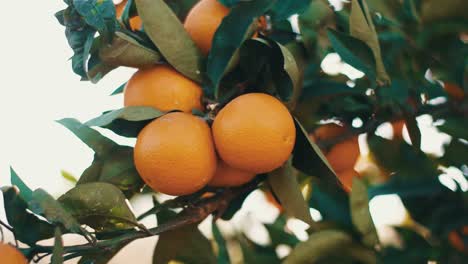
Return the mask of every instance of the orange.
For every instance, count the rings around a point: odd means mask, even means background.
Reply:
[[[456,84],[447,82],[445,83],[444,84],[444,89],[450,97],[456,100],[463,100],[463,99],[465,95],[464,91]]]
[[[129,19],[130,26],[132,31],[139,30],[142,28],[142,21],[140,17],[138,16],[134,16]],[[116,11],[116,15],[117,19],[121,19],[123,12],[127,3],[127,0],[123,0],[123,1],[116,5],[115,4]]]
[[[130,79],[126,85],[124,92],[124,106],[151,106],[163,111],[178,110],[185,112],[190,112],[194,109],[202,110],[201,98],[202,96],[202,89],[198,84],[187,78],[169,66],[165,65],[158,65],[151,68],[138,70]]]
[[[448,236],[448,239],[450,243],[453,247],[459,251],[463,252],[468,250],[468,249],[465,244],[462,237],[455,231],[451,231]]]
[[[184,23],[184,27],[195,43],[205,55],[209,53],[215,32],[221,23],[224,17],[229,13],[229,9],[216,0],[201,0],[191,9],[186,18]]]
[[[335,144],[326,155],[326,157],[333,169],[337,172],[344,171],[344,170],[353,169],[356,162],[360,154],[359,144],[357,135],[349,139],[339,143]]]
[[[10,264],[26,264],[28,263],[27,259],[23,256],[21,252],[14,247],[8,244],[4,244],[0,242],[0,257],[1,263]]]
[[[219,160],[215,174],[209,184],[210,186],[219,187],[224,187],[239,186],[244,184],[252,180],[256,175],[253,173],[241,170],[231,167],[221,160]]]
[[[347,128],[334,123],[328,123],[330,124],[325,124],[319,127],[312,133],[314,140],[319,141],[323,141],[333,139],[343,134],[347,131]]]
[[[281,166],[289,157],[294,147],[296,132],[293,119],[287,108],[276,98],[267,94],[259,93],[252,93],[239,96],[227,104],[218,114],[215,118],[212,127],[214,141],[220,158],[232,167],[255,173],[265,173],[273,170]]]
[[[393,133],[393,138],[398,139],[402,139],[403,137],[403,131],[405,124],[405,120],[399,120],[392,123]]]
[[[217,163],[215,151],[209,126],[201,119],[190,114],[179,112],[172,112],[161,117],[153,121],[149,124],[139,133],[134,151],[134,159],[137,170],[144,181],[154,190],[170,195],[185,195],[193,193],[204,187],[212,178],[215,172]]]
[[[356,177],[360,177],[359,173],[357,172],[353,169],[348,169],[337,173],[338,178],[342,184],[343,189],[347,192],[351,192],[352,188],[353,178]]]

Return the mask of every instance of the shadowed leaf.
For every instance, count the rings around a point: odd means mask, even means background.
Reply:
[[[106,231],[118,229],[127,229],[135,226],[136,219],[132,212],[128,206],[124,195],[118,188],[111,184],[100,182],[81,184],[72,189],[60,197],[58,200],[81,224],[85,224],[93,228],[98,231]]]
[[[369,247],[373,247],[375,245],[379,242],[378,236],[369,210],[369,199],[366,186],[363,181],[356,177],[353,177],[352,190],[350,197],[351,215],[353,223],[356,228],[362,235],[362,240],[363,244]]]
[[[203,65],[203,57],[195,44],[190,37],[177,17],[163,0],[135,0],[139,15],[142,19],[145,31],[164,57],[175,69],[194,81],[201,83],[202,79]]]
[[[296,176],[290,162],[288,163],[270,173],[269,172],[268,181],[275,195],[279,200],[287,215],[301,220],[308,224],[313,225],[313,221],[311,217],[308,205],[304,199]]]

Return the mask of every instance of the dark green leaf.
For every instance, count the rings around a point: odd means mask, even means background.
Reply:
[[[276,254],[275,248],[270,246],[264,246],[256,244],[250,240],[244,235],[240,235],[238,239],[241,247],[243,258],[243,263],[250,264],[278,264],[282,262],[279,259]]]
[[[421,148],[421,132],[419,129],[416,118],[411,116],[409,116],[405,118],[405,122],[411,141],[413,146],[419,149]]]
[[[88,126],[97,126],[107,128],[120,135],[130,137],[136,137],[143,127],[154,119],[166,114],[154,108],[145,106],[130,106],[105,113],[99,117],[93,119],[85,123]]]
[[[145,31],[167,61],[177,70],[189,78],[199,83],[202,83],[203,61],[203,57],[195,44],[190,37],[177,17],[163,0],[135,0],[139,15],[143,22]]]
[[[280,74],[273,73],[273,79],[275,79],[277,84],[276,86],[279,93],[285,102],[286,101],[294,105],[294,102],[291,103],[292,95],[297,93],[297,92],[301,87],[301,78],[298,66],[293,55],[291,53],[287,48],[276,42],[274,42],[273,47],[276,52],[278,58],[281,58],[279,65],[280,65],[281,71],[279,71]],[[280,81],[278,78],[284,76]]]
[[[3,196],[3,200],[7,221],[14,228],[15,237],[20,241],[29,245],[32,245],[41,240],[48,239],[54,236],[54,226],[40,219],[27,211],[27,202],[20,196],[15,188],[9,187],[2,188]]]
[[[116,95],[122,93],[123,93],[124,90],[127,83],[126,81],[125,83],[124,83],[121,85],[115,90],[110,94],[112,95]]]
[[[444,153],[443,157],[439,158],[443,165],[450,166],[455,166],[460,167],[464,165],[468,164],[468,155],[465,154],[468,153],[468,144],[456,139],[452,139],[450,143],[444,146]]]
[[[307,241],[299,243],[292,251],[289,256],[285,259],[284,264],[309,263],[355,263],[350,260],[355,260],[359,263],[368,264],[373,264],[377,263],[376,257],[374,251],[373,251],[353,242],[352,237],[348,234],[342,231],[336,230],[325,230],[311,234]]]
[[[83,18],[87,24],[99,31],[101,35],[108,40],[110,40],[116,28],[115,15],[116,11],[112,0],[89,0],[85,1],[81,0],[73,0],[73,4],[76,10]]]
[[[164,0],[167,4],[177,16],[178,17],[180,21],[184,21],[188,13],[192,8],[198,1],[199,0],[180,0],[176,1],[170,0]]]
[[[271,11],[273,20],[278,21],[287,19],[292,15],[301,13],[307,8],[311,1],[309,0],[282,0],[277,2],[275,2],[277,3],[273,6]]]
[[[77,119],[66,118],[61,120],[57,121],[68,129],[74,134],[82,141],[92,149],[100,156],[105,156],[113,147],[117,145],[116,143],[100,134],[100,133],[92,129],[85,125],[81,124]]]
[[[362,240],[363,244],[371,248],[379,242],[378,236],[369,210],[369,199],[366,186],[363,181],[356,177],[353,177],[352,190],[350,197],[351,216],[353,223],[357,230],[362,234]]]
[[[135,167],[133,159],[133,148],[125,146],[117,146],[111,150],[112,155],[101,157],[95,155],[93,163],[82,174],[77,184],[79,185],[94,182],[105,182],[114,185],[124,192],[126,197],[130,197],[135,193],[140,192],[144,184]]]
[[[350,32],[352,36],[362,41],[368,45],[372,51],[375,61],[377,77],[379,85],[386,85],[390,84],[390,78],[387,73],[385,69],[381,55],[380,45],[378,39],[377,33],[365,0],[352,0],[352,6],[349,20],[350,28]]]
[[[276,1],[274,0],[257,0],[255,1],[243,1],[231,9],[230,13],[224,18],[221,24],[218,28],[214,36],[212,48],[208,57],[207,68],[207,72],[208,76],[211,81],[211,89],[207,89],[205,92],[209,95],[214,95],[217,99],[219,91],[218,87],[221,80],[231,59],[243,42],[248,34],[253,21],[257,17],[265,13]]]
[[[101,60],[97,54],[92,54],[88,62],[88,70],[87,75],[89,80],[94,84],[100,81],[105,75],[113,70],[118,67],[106,63]]]
[[[304,199],[299,185],[295,174],[290,162],[289,162],[281,167],[270,173],[269,172],[268,181],[275,195],[279,200],[287,215],[301,220],[310,225],[313,225],[313,221],[311,217],[308,205]]]
[[[55,239],[53,251],[52,250],[51,264],[62,264],[64,261],[63,255],[64,251],[63,245],[62,234],[60,230],[61,229],[57,227],[56,229],[55,227]]]
[[[222,214],[221,219],[226,220],[230,220],[241,207],[242,207],[245,200],[248,196],[253,190],[249,192],[244,192],[234,198],[229,204],[223,215]]]
[[[126,34],[122,32],[116,32],[113,40],[111,44],[109,45],[104,44],[99,51],[99,58],[105,63],[109,65],[133,67],[138,68],[142,68],[154,65],[161,59],[161,55],[156,51],[150,48],[146,47],[142,45],[136,40],[131,36]]]
[[[35,213],[43,216],[50,222],[54,224],[58,224],[62,225],[65,229],[73,233],[81,234],[87,237],[87,239],[91,239],[90,235],[85,229],[81,227],[78,221],[56,200],[45,191],[41,189],[38,189],[33,192],[32,196],[32,200],[28,204],[31,211]]]
[[[220,264],[227,264],[231,263],[228,252],[226,244],[226,242],[223,237],[222,234],[217,226],[215,221],[213,221],[212,224],[212,233],[217,245],[217,263]]]
[[[97,231],[106,231],[118,229],[127,229],[135,226],[137,221],[131,210],[128,206],[124,195],[118,188],[111,184],[100,182],[81,184],[72,189],[60,197],[58,200],[81,224],[85,224],[91,227]]]
[[[468,126],[465,118],[461,117],[457,117],[453,116],[454,117],[450,117],[446,118],[443,124],[437,127],[440,131],[448,134],[456,138],[461,138],[467,140],[468,140]]]
[[[216,258],[212,250],[209,240],[205,238],[198,229],[198,224],[193,224],[163,233],[160,236],[153,254],[153,264],[165,264],[172,260],[180,260],[186,263],[196,263],[205,264],[216,263]]]
[[[409,145],[405,142],[400,140],[388,140],[375,135],[368,138],[368,144],[371,152],[375,157],[377,163],[388,171],[391,172],[395,172],[408,178],[417,179],[415,178],[429,179],[437,177],[439,173],[435,164],[425,153],[418,149]]]
[[[324,155],[316,144],[310,140],[307,133],[298,120],[295,117],[296,135],[296,140],[293,152],[293,158],[292,162],[294,167],[299,170],[309,175],[320,177],[325,177],[336,178],[333,170]]]
[[[286,218],[283,215],[279,215],[275,221],[271,224],[265,224],[265,226],[270,236],[270,238],[272,242],[272,246],[276,247],[277,246],[282,244],[289,245],[289,246],[294,247],[299,241],[294,235],[285,231],[286,222]]]
[[[33,192],[22,180],[13,169],[14,168],[10,167],[10,174],[11,184],[15,186],[19,189],[20,195],[26,202],[29,202],[32,198],[32,194]]]
[[[374,57],[371,50],[365,43],[358,39],[346,34],[330,29],[329,28],[328,33],[329,39],[334,49],[340,56],[343,60],[352,66],[359,70],[363,72],[368,76],[370,80],[374,80],[376,76],[375,64]]]

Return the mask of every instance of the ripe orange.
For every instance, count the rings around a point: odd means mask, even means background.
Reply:
[[[0,242],[0,255],[1,263],[10,264],[26,264],[28,263],[27,259],[23,256],[21,252],[14,247],[8,244],[5,244]]]
[[[235,168],[255,173],[265,173],[273,170],[281,166],[289,157],[294,146],[296,133],[294,122],[292,117],[288,110],[279,100],[272,96],[261,93],[251,93],[249,94],[241,95],[230,102],[221,110],[215,118],[212,128],[216,148],[221,158],[229,165]]]
[[[405,124],[405,120],[399,120],[392,123],[393,133],[393,138],[398,139],[402,139],[403,137],[403,131]]]
[[[356,177],[360,177],[359,173],[357,172],[353,169],[349,169],[343,171],[337,172],[337,175],[339,179],[343,186],[343,188],[347,193],[351,192],[352,188],[353,178]]]
[[[468,250],[461,236],[455,231],[451,231],[448,236],[448,239],[450,243],[453,247],[459,251],[463,252]]]
[[[142,27],[142,21],[140,17],[139,16],[135,16],[129,19],[131,30],[135,31],[136,30],[140,30]],[[116,15],[117,19],[121,19],[123,12],[127,3],[127,0],[123,0],[123,1],[116,5],[115,4],[116,11]]]
[[[201,98],[202,96],[202,89],[198,84],[187,78],[169,66],[165,65],[159,65],[151,68],[138,70],[130,79],[127,84],[124,91],[124,106],[151,106],[163,111],[178,110],[185,112],[190,112],[194,109],[202,110]]]
[[[201,119],[190,114],[179,112],[172,112],[161,117],[153,121],[145,127],[138,136],[134,152],[134,159],[137,170],[144,181],[154,190],[170,195],[184,195],[193,193],[204,187],[212,178],[215,172],[217,163],[215,151],[209,126]]]
[[[444,84],[444,89],[450,97],[456,100],[460,100],[460,101],[464,99],[465,94],[464,91],[456,84],[447,82],[445,83]]]
[[[312,133],[314,140],[319,141],[323,141],[332,139],[338,137],[343,134],[347,131],[347,128],[334,123],[328,123],[330,124],[325,124],[319,127]]]
[[[360,154],[359,144],[358,141],[358,137],[354,137],[334,145],[326,155],[326,157],[333,169],[337,172],[353,169],[356,162]]]
[[[237,169],[230,166],[221,160],[218,160],[217,168],[215,174],[212,179],[208,185],[216,187],[224,187],[239,186],[244,184],[252,180],[256,175],[253,173]]]
[[[225,16],[229,13],[229,9],[220,3],[216,0],[201,0],[191,9],[187,16],[185,20],[184,26],[186,30],[191,37],[204,55],[208,54],[211,48],[213,38],[216,31]]]

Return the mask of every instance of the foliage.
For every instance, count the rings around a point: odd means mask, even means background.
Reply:
[[[127,107],[109,111],[83,124],[71,117],[58,121],[95,152],[94,159],[71,190],[56,199],[42,189],[31,190],[12,169],[10,186],[2,187],[7,223],[1,223],[28,247],[19,248],[32,261],[52,254],[52,264],[80,257],[80,263],[106,263],[132,240],[160,234],[153,256],[153,263],[166,263],[172,259],[186,263],[230,263],[236,248],[244,263],[426,263],[430,260],[439,263],[462,263],[467,256],[468,196],[462,184],[457,184],[454,192],[440,183],[439,178],[445,168],[453,167],[461,171],[466,184],[468,160],[468,100],[468,61],[466,4],[461,0],[450,0],[441,5],[435,0],[406,0],[402,1],[354,0],[344,4],[343,10],[335,10],[324,0],[283,0],[219,1],[231,9],[216,31],[209,55],[205,59],[181,23],[196,0],[129,0],[121,19],[116,18],[116,11],[112,0],[65,0],[67,7],[55,14],[74,53],[71,60],[72,70],[84,80],[96,82],[117,67],[147,68],[159,63],[168,64],[203,87],[206,111],[197,113],[210,123],[220,108],[239,95],[252,92],[268,93],[282,100],[294,116],[297,135],[292,157],[283,166],[240,187],[224,188],[207,187],[195,193],[160,202],[157,194],[145,187],[134,165],[132,147],[119,145],[93,128],[98,127],[110,130],[121,136],[135,138],[144,126],[166,113],[150,107]],[[239,211],[251,192],[269,188],[282,209],[274,223],[264,224],[271,241],[268,245],[259,245],[240,230],[228,236],[217,224],[218,219],[229,220]],[[322,151],[359,134],[365,134],[374,165],[389,174],[386,178],[373,171],[354,179],[352,192],[348,194],[341,187],[340,181]],[[397,194],[406,208],[409,220],[394,229],[401,244],[395,247],[380,241],[369,208],[369,201],[378,195]],[[430,115],[439,131],[452,137],[439,157],[426,153],[421,147],[424,136],[416,121],[420,115]],[[331,120],[351,127],[348,132],[331,140],[315,141],[308,135],[322,122]],[[342,61],[363,73],[362,77],[324,72],[321,66],[325,58],[332,53],[338,54]],[[374,133],[380,125],[404,119],[411,143],[400,138],[386,139]],[[154,207],[140,216],[135,215],[128,204],[133,195],[150,193],[154,198]],[[289,218],[299,219],[308,224],[308,239],[301,242],[286,226]],[[86,244],[75,246],[63,245],[62,234],[79,234],[87,240]],[[213,216],[211,242],[197,227],[209,215]],[[128,21],[133,16],[141,16],[144,29],[132,31]],[[154,215],[158,225],[149,229],[140,223],[140,219]],[[292,250],[283,260],[275,253],[279,245],[288,245]],[[460,89],[462,95],[456,98],[443,86],[449,82]],[[322,221],[313,221],[309,208],[320,210]],[[54,237],[54,246],[39,246],[38,241]],[[122,84],[113,94],[121,93],[124,89]],[[352,126],[355,120],[361,121],[359,126]],[[456,243],[452,234],[459,234]]]

